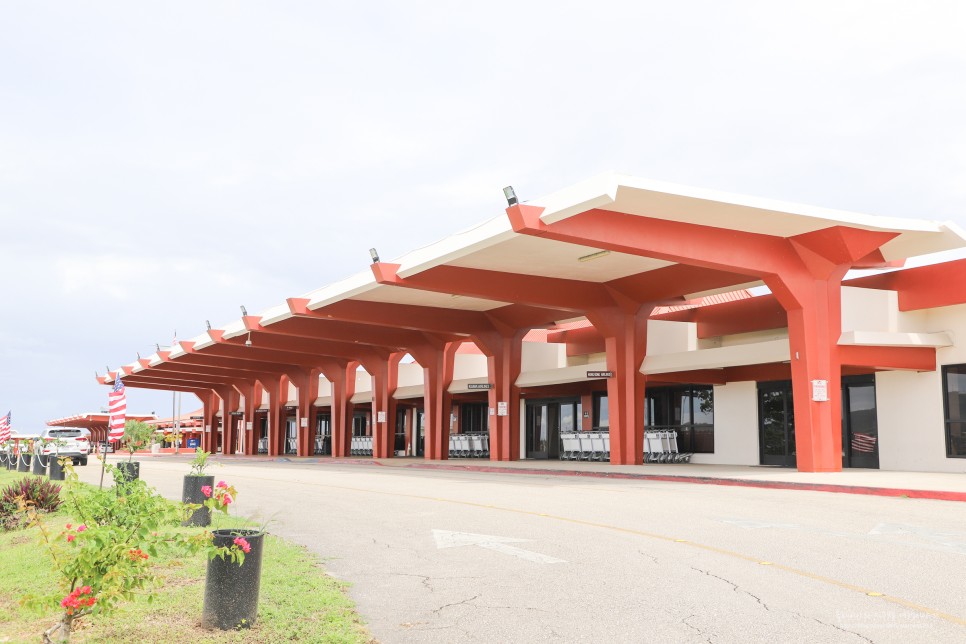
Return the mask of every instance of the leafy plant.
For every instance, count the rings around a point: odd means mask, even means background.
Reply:
[[[62,503],[60,496],[61,487],[39,477],[30,476],[12,483],[0,492],[0,527],[5,530],[14,529],[22,524],[24,514],[21,508],[31,507],[40,512],[54,512]]]
[[[31,525],[38,528],[57,574],[59,587],[44,594],[27,596],[21,602],[29,607],[40,608],[59,606],[62,610],[59,621],[44,633],[44,642],[50,642],[54,636],[61,641],[69,641],[74,621],[88,615],[107,615],[114,611],[122,600],[131,600],[136,592],[147,592],[150,600],[156,582],[148,561],[164,549],[186,554],[211,546],[211,535],[207,533],[193,535],[169,529],[183,521],[184,511],[180,505],[167,501],[139,479],[121,484],[119,490],[87,490],[80,484],[72,466],[66,463],[67,476],[65,483],[66,507],[79,523],[68,523],[58,534],[47,527],[36,509],[21,502],[20,508],[27,513]]]
[[[198,447],[196,449],[194,459],[190,462],[191,469],[188,476],[205,476],[206,472],[205,471],[210,464],[208,460],[211,454]]]
[[[155,428],[142,421],[136,420],[128,420],[125,424],[125,428],[122,440],[124,444],[124,449],[130,453],[129,462],[133,459],[133,455],[135,451],[149,447],[154,440]]]

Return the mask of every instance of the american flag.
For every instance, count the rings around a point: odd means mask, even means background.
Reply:
[[[870,434],[860,433],[854,433],[852,436],[852,450],[856,452],[871,453],[875,451],[876,437]]]
[[[11,413],[9,410],[6,415],[0,418],[0,442],[4,442],[9,440],[11,435]]]
[[[125,388],[123,383],[119,377],[116,377],[113,390],[109,394],[108,404],[110,417],[109,422],[109,430],[108,441],[112,442],[118,441],[123,437],[126,418],[126,401]]]

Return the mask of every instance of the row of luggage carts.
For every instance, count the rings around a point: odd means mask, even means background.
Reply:
[[[610,439],[609,432],[597,431],[580,431],[578,432],[561,432],[560,436],[561,444],[560,456],[561,460],[605,461],[610,459]]]
[[[677,432],[672,430],[658,430],[656,431],[646,431],[644,443],[645,453],[645,462],[654,463],[690,463],[692,453],[679,453],[677,441]]]
[[[350,444],[350,455],[357,456],[372,456],[373,452],[373,436],[352,436]]]
[[[449,458],[489,458],[488,434],[451,434],[449,438]]]
[[[599,431],[580,431],[578,432],[564,432],[560,434],[561,445],[560,456],[561,460],[606,461],[610,459],[610,439],[609,432]],[[645,462],[656,463],[690,463],[692,453],[679,453],[677,441],[677,432],[672,430],[662,430],[658,431],[646,431],[644,440]]]

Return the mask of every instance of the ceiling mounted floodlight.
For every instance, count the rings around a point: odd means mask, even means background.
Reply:
[[[245,346],[247,347],[251,347],[252,345],[251,336],[251,332],[249,332],[247,338],[245,342]]]
[[[248,316],[248,313],[246,307],[243,305],[240,306],[240,307],[242,315],[246,317]]]
[[[369,251],[371,258],[373,263],[379,263],[380,259],[378,254],[375,248],[370,248]]]
[[[137,358],[139,360],[141,360],[141,356],[139,352],[136,352]]]
[[[157,342],[156,344],[156,350],[159,354],[161,350],[160,347],[160,346]]]
[[[505,197],[507,200],[508,206],[513,206],[517,204],[518,200],[514,190],[512,186],[506,186],[503,190]]]
[[[207,320],[205,321],[207,330],[210,331],[212,328],[211,324],[209,320]]]

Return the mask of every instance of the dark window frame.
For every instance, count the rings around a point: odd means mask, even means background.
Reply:
[[[956,373],[966,375],[966,364],[951,364],[942,366],[942,386],[943,414],[944,420],[943,427],[946,451],[946,458],[957,458],[961,459],[966,458],[966,449],[964,449],[962,454],[953,454],[952,443],[950,428],[952,424],[966,424],[966,418],[951,419],[949,407],[949,392],[948,374],[950,370],[959,369]],[[961,392],[966,394],[966,391]]]

